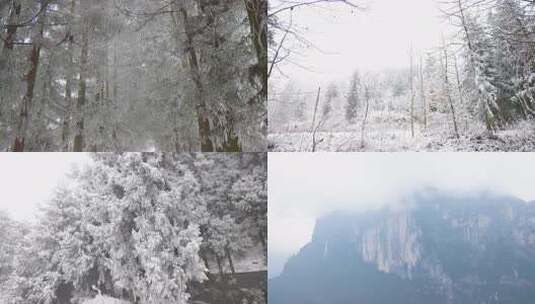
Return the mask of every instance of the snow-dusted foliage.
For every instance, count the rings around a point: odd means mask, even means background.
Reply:
[[[101,153],[93,155],[92,160],[85,168],[71,171],[69,184],[59,187],[51,200],[43,209],[39,221],[23,234],[2,234],[0,292],[9,304],[30,303],[66,303],[93,298],[89,303],[110,303],[101,295],[141,304],[189,303],[191,296],[191,283],[196,282],[202,283],[210,278],[208,261],[216,260],[223,275],[225,271],[221,265],[228,262],[234,273],[233,260],[266,244],[266,160],[264,156],[253,154],[227,154]],[[2,215],[3,229],[14,229],[14,223]],[[264,262],[266,250],[262,250]]]
[[[27,232],[24,225],[13,220],[4,212],[0,209],[0,234],[1,238],[0,247],[0,302],[5,303],[8,299],[5,295],[9,275],[13,272],[16,261],[16,257],[21,249],[24,236]]]
[[[12,0],[2,2],[0,9],[0,151],[23,151],[265,151],[265,125],[267,88],[265,0],[235,0],[215,1],[193,0],[154,1],[126,0],[109,1],[105,0]]]

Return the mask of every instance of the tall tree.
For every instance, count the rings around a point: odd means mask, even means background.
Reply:
[[[22,152],[25,148],[25,143],[28,133],[29,126],[33,109],[34,97],[34,91],[38,69],[40,61],[40,55],[44,36],[43,36],[45,24],[46,14],[48,7],[49,1],[45,0],[38,1],[37,12],[37,26],[32,34],[31,51],[28,57],[29,67],[28,71],[24,76],[26,83],[26,88],[25,93],[19,106],[19,112],[15,128],[15,136],[12,148],[13,152]]]

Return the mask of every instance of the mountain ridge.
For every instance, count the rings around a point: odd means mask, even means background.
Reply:
[[[317,219],[311,240],[295,255],[289,258],[280,276],[271,279],[269,283],[270,304],[296,303],[428,303],[532,303],[528,300],[535,298],[535,284],[535,204],[521,200],[513,196],[488,193],[479,193],[475,195],[456,195],[437,191],[417,192],[401,204],[366,212],[335,212]]]

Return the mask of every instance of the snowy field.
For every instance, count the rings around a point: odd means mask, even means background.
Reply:
[[[350,125],[341,123],[317,132],[315,136],[317,145],[315,151],[320,152],[345,152],[354,151],[385,152],[408,151],[467,151],[509,151],[528,152],[535,151],[535,123],[525,121],[498,131],[491,135],[486,132],[481,124],[471,121],[459,121],[459,128],[460,136],[457,140],[452,126],[439,123],[448,120],[445,114],[435,114],[425,130],[421,122],[415,123],[414,138],[410,130],[410,122],[401,115],[394,113],[372,112],[363,134],[361,123]],[[313,141],[313,134],[302,125],[293,125],[284,132],[274,132],[269,135],[269,151],[280,152],[312,151]]]

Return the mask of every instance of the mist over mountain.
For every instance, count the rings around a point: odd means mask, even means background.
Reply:
[[[454,303],[458,304],[469,303],[532,303],[535,298],[535,202],[526,202],[513,196],[482,193],[461,195],[429,190],[415,193],[401,204],[390,204],[382,209],[364,212],[338,212],[327,215],[317,220],[311,241],[287,261],[281,274],[269,281],[269,304],[291,304],[418,303]]]

